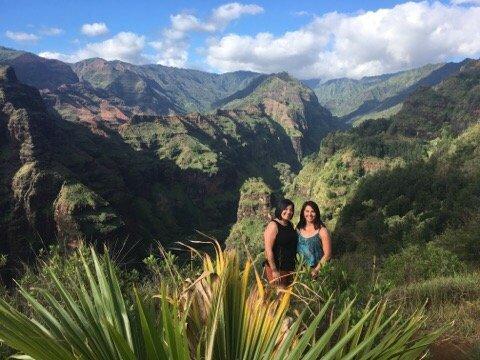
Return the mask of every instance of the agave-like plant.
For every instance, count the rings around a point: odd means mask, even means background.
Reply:
[[[41,290],[44,306],[24,289],[19,289],[36,313],[35,319],[31,319],[17,311],[4,301],[0,299],[0,340],[21,353],[15,358],[44,360],[69,359],[208,359],[402,359],[414,359],[422,357],[431,343],[439,336],[439,332],[425,335],[418,334],[424,319],[418,312],[405,321],[395,313],[387,315],[385,302],[366,307],[360,320],[353,322],[351,318],[352,301],[332,322],[326,318],[333,301],[329,299],[310,324],[303,324],[303,314],[292,320],[287,314],[292,294],[291,289],[278,296],[271,296],[248,260],[242,269],[235,252],[223,252],[218,246],[215,260],[204,255],[204,273],[184,289],[170,289],[160,286],[160,294],[152,298],[143,299],[133,290],[133,303],[129,307],[121,290],[114,266],[107,253],[101,260],[91,249],[93,261],[91,267],[82,256],[83,268],[72,281],[75,286],[70,292],[51,272],[59,297]],[[254,283],[250,284],[250,276],[254,276]]]

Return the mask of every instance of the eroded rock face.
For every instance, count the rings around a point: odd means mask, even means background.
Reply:
[[[237,97],[231,96],[228,102],[221,105],[226,109],[250,109],[255,108],[278,123],[289,137],[298,158],[317,150],[321,140],[326,134],[334,129],[337,125],[329,112],[319,104],[314,92],[286,73],[267,75],[260,81],[248,93],[240,92]]]
[[[271,213],[272,205],[271,201],[272,195],[272,191],[261,178],[251,178],[244,183],[240,190],[240,196],[237,214],[237,221],[241,221],[246,218],[251,217],[255,217],[266,222],[271,219]]]
[[[59,140],[68,135],[58,128],[48,113],[37,90],[18,82],[11,67],[0,67],[0,207],[1,211],[0,224],[0,252],[9,254],[13,262],[26,257],[31,250],[56,241],[57,237],[85,237],[92,234],[87,231],[89,227],[94,227],[99,236],[116,234],[123,224],[116,214],[109,208],[107,203],[92,192],[89,196],[97,200],[92,202],[91,207],[78,207],[78,198],[65,196],[65,181],[77,181],[74,174],[59,161],[59,152],[70,150],[63,148]],[[77,226],[67,226],[66,215],[70,216],[70,223],[80,224]],[[77,196],[89,194],[85,187],[84,191],[77,191]]]
[[[237,215],[237,221],[231,229],[230,233],[226,241],[226,247],[230,249],[236,249],[242,256],[255,258],[263,253],[264,248],[263,243],[263,232],[266,225],[271,218],[271,207],[272,191],[266,183],[260,178],[250,178],[244,182],[240,190],[240,197]]]
[[[72,121],[77,121],[91,125],[100,124],[104,124],[112,128],[115,128],[127,122],[132,115],[143,112],[137,107],[126,106],[123,100],[114,96],[107,91],[93,88],[89,83],[80,82],[73,84],[64,84],[53,90],[42,90],[41,93],[44,100],[47,105],[53,108],[65,119]]]

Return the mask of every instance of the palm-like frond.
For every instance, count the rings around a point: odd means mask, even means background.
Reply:
[[[22,353],[18,358],[49,359],[179,359],[276,359],[280,360],[309,359],[419,359],[440,333],[419,336],[419,330],[425,318],[418,313],[405,320],[396,313],[388,314],[386,304],[382,303],[367,307],[358,321],[352,321],[352,302],[330,323],[326,318],[334,301],[331,297],[307,326],[302,315],[293,320],[288,313],[292,291],[288,290],[277,296],[267,289],[249,261],[242,267],[235,252],[224,252],[217,246],[216,259],[204,255],[204,273],[183,291],[162,287],[158,297],[143,299],[133,290],[130,306],[122,293],[113,263],[106,254],[102,262],[92,248],[93,263],[90,267],[82,256],[83,266],[73,281],[76,286],[70,291],[51,273],[59,296],[55,297],[50,292],[40,291],[43,297],[42,303],[21,288],[21,292],[35,311],[36,319],[30,319],[0,299],[0,340]]]
[[[351,316],[353,302],[349,304],[325,330],[319,334],[319,327],[327,323],[326,315],[333,302],[331,297],[303,332],[299,331],[303,326],[303,314],[294,321],[286,315],[292,294],[291,290],[287,290],[279,297],[271,296],[249,260],[242,269],[235,252],[223,252],[217,244],[215,261],[208,256],[204,256],[204,273],[188,291],[188,295],[181,300],[191,305],[187,310],[187,328],[192,340],[203,345],[201,353],[203,359],[325,359],[385,359],[404,358],[413,359],[421,357],[426,351],[428,347],[439,335],[441,331],[416,338],[425,319],[418,312],[405,321],[395,312],[387,317],[385,301],[372,306],[368,305],[359,321],[352,323]],[[253,273],[254,285],[250,285],[249,278]]]
[[[24,289],[20,289],[21,293],[36,312],[37,317],[34,321],[20,313],[4,301],[0,299],[0,339],[8,345],[37,360],[72,359],[103,359],[107,360],[122,359],[165,359],[174,358],[178,354],[183,354],[188,358],[188,344],[184,335],[184,325],[177,316],[178,312],[163,300],[157,310],[152,303],[146,304],[136,295],[134,305],[128,310],[112,263],[107,254],[102,265],[92,248],[93,270],[82,256],[82,273],[78,273],[76,278],[72,279],[75,291],[67,291],[65,286],[59,281],[54,273],[50,274],[55,283],[57,292],[61,295],[59,299],[54,298],[51,293],[39,290],[48,305],[48,309]]]

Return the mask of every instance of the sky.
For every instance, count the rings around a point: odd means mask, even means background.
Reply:
[[[417,2],[393,1],[325,1],[247,0],[243,2],[178,0],[174,2],[161,0],[107,1],[0,0],[0,45],[32,52],[44,57],[73,62],[94,57],[140,64],[152,63],[221,73],[239,70],[247,70],[267,73],[285,71],[301,79],[329,79],[343,77],[357,78],[394,72],[421,66],[426,64],[461,60],[467,57],[476,58],[480,57],[480,0],[421,1]]]

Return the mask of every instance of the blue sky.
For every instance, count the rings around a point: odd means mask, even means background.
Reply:
[[[187,67],[220,72],[244,69],[264,72],[287,71],[302,78],[358,77],[396,71],[429,63],[480,56],[480,0],[454,0],[450,2],[354,1],[251,1],[239,2],[217,1],[82,1],[0,1],[0,45],[30,51],[44,56],[72,62],[95,56],[137,63],[158,63],[171,66]]]

